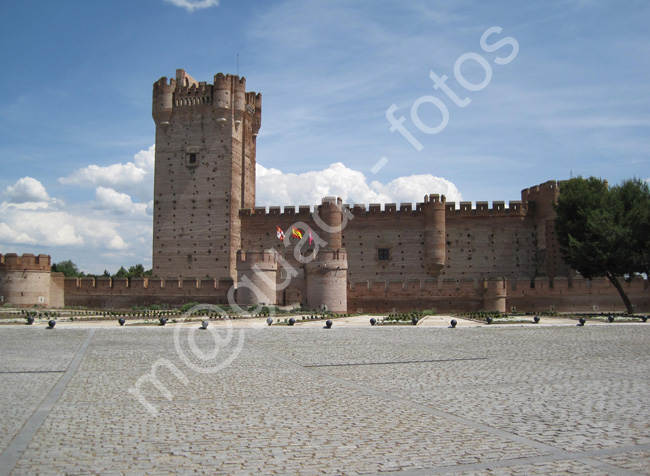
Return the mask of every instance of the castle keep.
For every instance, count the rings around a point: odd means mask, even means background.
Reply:
[[[153,279],[67,279],[49,274],[49,256],[0,255],[0,297],[15,305],[126,307],[165,303],[176,305],[195,301],[224,305],[234,298],[239,305],[259,304],[298,305],[311,309],[326,309],[336,312],[385,312],[430,309],[440,312],[480,310],[519,311],[625,310],[615,289],[605,280],[585,281],[563,264],[554,234],[554,204],[562,184],[552,181],[522,190],[520,201],[450,203],[442,196],[430,194],[417,204],[344,204],[337,197],[324,197],[320,206],[255,207],[256,138],[261,124],[261,94],[245,91],[245,78],[217,73],[212,84],[198,82],[183,70],[177,70],[175,79],[162,78],[154,83],[152,115],[156,125],[153,234]],[[623,285],[637,309],[648,309],[649,292],[646,280],[636,279]],[[278,238],[278,227],[286,233],[283,241]],[[291,236],[295,227],[303,237]]]
[[[160,277],[181,276],[228,278],[236,280],[236,254],[241,242],[241,226],[239,210],[255,206],[255,148],[257,135],[261,122],[261,94],[245,93],[245,79],[230,75],[216,74],[213,85],[196,81],[182,70],[178,70],[175,79],[160,78],[153,86],[153,116],[156,126],[153,238],[153,273]]]

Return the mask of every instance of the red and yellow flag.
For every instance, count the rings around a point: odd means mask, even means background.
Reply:
[[[302,232],[298,229],[294,227],[292,227],[292,237],[295,237],[299,239],[302,239]]]

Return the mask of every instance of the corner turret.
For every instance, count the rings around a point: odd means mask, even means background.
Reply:
[[[20,256],[13,253],[4,255],[0,254],[0,304],[7,303],[20,307],[30,307],[37,306],[46,307],[63,305],[63,295],[62,290],[58,288],[51,278],[51,256],[42,254],[37,256],[30,254],[24,254]]]
[[[166,125],[170,123],[173,111],[173,107],[174,91],[176,86],[176,82],[173,78],[168,83],[166,77],[162,77],[158,81],[154,83],[153,88],[152,115],[157,126]]]
[[[552,279],[556,276],[571,276],[573,271],[563,262],[555,235],[555,212],[553,208],[559,197],[561,182],[553,180],[522,190],[521,196],[530,217],[534,218],[536,234],[536,276],[546,276]]]

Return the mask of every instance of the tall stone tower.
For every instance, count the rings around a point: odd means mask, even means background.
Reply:
[[[220,73],[214,76],[214,83],[198,82],[180,68],[175,79],[160,78],[153,86],[153,104],[152,113],[156,126],[155,174],[154,185],[153,274],[160,277],[208,277],[236,279],[236,253],[241,247],[241,225],[238,210],[255,206],[256,137],[261,124],[261,95],[245,91],[245,78]]]

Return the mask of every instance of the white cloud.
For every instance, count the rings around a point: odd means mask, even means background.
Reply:
[[[137,167],[144,170],[148,173],[153,173],[154,169],[155,157],[155,145],[151,145],[148,150],[141,150],[134,155],[134,162]]]
[[[2,213],[2,221],[0,221],[0,243],[39,245],[40,246],[81,246],[95,248],[105,248],[118,250],[126,248],[126,244],[115,228],[115,224],[105,220],[92,219],[85,216],[77,216],[61,211],[39,211],[15,209],[14,207],[7,207],[5,203],[0,206]]]
[[[99,205],[102,209],[114,212],[120,214],[130,214],[143,215],[147,214],[147,209],[148,205],[144,203],[134,203],[129,195],[118,192],[111,188],[99,187],[96,190],[96,197]]]
[[[458,202],[462,201],[462,195],[453,183],[443,178],[434,176],[430,174],[423,174],[396,178],[385,185],[377,181],[372,181],[371,186],[382,193],[390,196],[393,203],[411,203],[422,202],[425,195],[436,194],[445,195],[448,202]]]
[[[140,151],[134,155],[134,162],[120,163],[107,166],[90,165],[76,171],[71,176],[59,178],[59,182],[64,185],[73,185],[83,187],[106,187],[136,195],[143,199],[151,198],[153,194],[153,176],[155,157],[155,146],[152,145],[149,149]]]
[[[90,165],[73,173],[71,176],[58,179],[60,183],[66,185],[74,185],[88,187],[102,185],[126,187],[136,185],[142,183],[146,174],[145,170],[137,167],[134,163],[130,162],[125,164],[120,163],[104,167],[94,165]]]
[[[455,185],[446,179],[427,174],[401,177],[386,184],[374,181],[370,184],[362,172],[350,169],[341,163],[333,163],[327,169],[299,174],[284,173],[277,169],[268,169],[257,163],[256,172],[256,203],[260,206],[307,205],[319,204],[324,196],[334,196],[341,197],[344,203],[413,203],[422,202],[425,195],[438,193],[446,195],[448,201],[461,201],[462,197]]]
[[[201,9],[219,5],[219,0],[163,0],[167,3],[180,7],[184,8],[190,12],[194,11],[196,9]]]
[[[9,202],[17,204],[20,204],[32,202],[48,202],[50,198],[44,186],[37,180],[28,176],[20,179],[12,186],[8,186],[5,190],[4,194],[9,196]]]
[[[74,259],[87,272],[101,272],[103,268],[113,268],[109,262],[98,260],[105,253],[112,253],[119,257],[118,264],[130,265],[134,262],[151,262],[151,217],[153,210],[153,178],[155,151],[153,146],[135,154],[131,162],[106,166],[92,165],[78,170],[68,177],[60,178],[58,182],[76,189],[94,187],[95,200],[82,199],[83,194],[76,190],[76,199],[69,204],[49,196],[45,188],[39,181],[29,177],[21,179],[4,191],[5,201],[0,203],[0,250],[26,249],[32,252],[47,252],[62,259]]]

